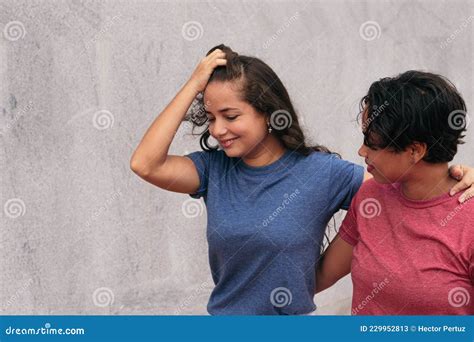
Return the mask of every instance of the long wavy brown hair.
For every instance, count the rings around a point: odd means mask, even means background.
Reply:
[[[286,148],[307,155],[314,151],[331,153],[327,148],[321,145],[309,145],[301,128],[296,112],[285,87],[274,71],[263,61],[255,57],[239,55],[230,48],[222,44],[212,48],[207,54],[208,55],[216,49],[222,50],[226,55],[227,65],[215,68],[209,79],[209,83],[215,81],[239,81],[242,98],[256,109],[256,111],[265,115],[272,128],[272,134],[278,138]],[[200,143],[203,150],[212,150],[217,148],[210,145],[208,141],[210,135],[202,92],[196,99],[186,117],[193,125],[193,135],[197,127],[205,128],[200,132]]]

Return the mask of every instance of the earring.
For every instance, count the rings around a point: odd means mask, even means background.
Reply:
[[[268,129],[268,133],[271,134],[272,132],[272,128],[268,122],[267,121]]]

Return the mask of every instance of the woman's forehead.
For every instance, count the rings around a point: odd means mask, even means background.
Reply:
[[[244,101],[242,99],[240,93],[236,87],[232,86],[231,82],[212,82],[207,86],[205,91],[203,100],[204,100],[206,110],[212,112],[216,112],[221,111],[227,108],[245,108],[249,105]]]
[[[211,106],[214,103],[221,102],[236,101],[240,100],[238,88],[234,86],[233,87],[232,82],[212,82],[208,84],[204,92],[204,100],[210,103]]]

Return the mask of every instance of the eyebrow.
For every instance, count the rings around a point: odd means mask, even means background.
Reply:
[[[228,107],[224,108],[223,108],[217,111],[220,113],[224,113],[231,110],[235,110],[240,111],[238,108]],[[207,115],[208,114],[212,114],[213,113],[206,110]]]

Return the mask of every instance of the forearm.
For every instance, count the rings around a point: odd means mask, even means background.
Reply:
[[[133,154],[131,163],[143,167],[149,167],[159,165],[165,162],[168,154],[169,148],[179,127],[189,108],[198,93],[192,85],[188,82],[186,83],[175,97],[155,120],[146,132],[140,143]]]
[[[330,274],[329,275],[326,269],[325,270],[324,255],[321,261],[320,261],[318,266],[316,270],[316,286],[315,293],[318,293],[332,286],[338,279],[334,279]]]
[[[342,239],[338,233],[319,260],[316,271],[316,287],[315,292],[317,293],[326,289],[334,284],[343,277],[349,273],[350,273],[351,267],[352,254],[353,246]]]

